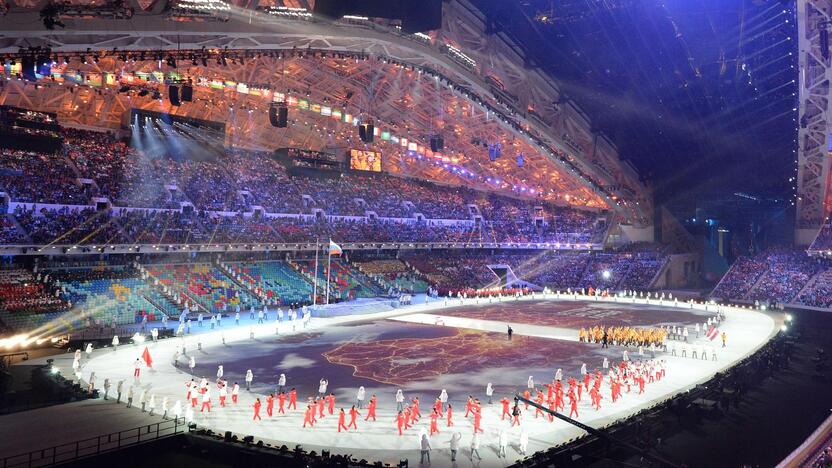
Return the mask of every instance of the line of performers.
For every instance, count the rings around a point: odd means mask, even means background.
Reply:
[[[582,401],[584,392],[589,395],[591,407],[598,411],[601,407],[604,373],[598,369],[588,373],[584,363],[581,368],[581,380],[569,376],[564,389],[562,369],[558,369],[553,380],[540,386],[535,385],[533,377],[529,377],[523,397],[555,412],[565,412],[567,399],[569,404],[569,418],[579,418],[578,403]],[[610,368],[606,357],[603,366],[607,372],[609,391],[613,404],[622,397],[623,393],[644,393],[646,385],[659,381],[665,377],[666,369],[664,360],[624,360]],[[253,421],[262,420],[263,405],[268,417],[298,409],[298,393],[294,387],[287,391],[281,386],[278,392],[269,394],[262,400],[258,396],[253,405]],[[328,382],[322,379],[317,397],[309,397],[306,404],[302,427],[313,427],[326,417],[336,415],[336,398],[334,393],[326,393]],[[398,390],[396,395],[397,411],[394,422],[400,437],[422,418],[420,399],[415,397],[406,402],[402,390]],[[194,378],[186,383],[186,401],[190,402],[189,411],[211,412],[212,386],[204,376],[199,383]],[[454,408],[448,401],[448,393],[443,389],[430,410],[429,436],[440,433],[440,425],[450,428],[454,426]],[[342,407],[337,411],[338,423],[337,432],[358,430],[358,418],[362,416],[364,398],[362,386],[358,393],[356,403],[346,410]],[[215,384],[220,406],[237,405],[240,387],[236,382],[231,386],[219,376]],[[473,417],[473,433],[482,433],[482,404],[479,399],[469,394],[465,407],[464,418]],[[501,405],[501,420],[509,419],[511,427],[521,425],[521,405],[505,397],[499,401]],[[372,394],[366,407],[364,422],[376,421],[377,396]],[[552,422],[554,417],[535,407],[535,419],[546,416]],[[493,389],[489,383],[486,392],[490,402]],[[529,411],[529,404],[525,403],[525,411]]]
[[[596,369],[594,373],[587,372],[585,363],[581,368],[582,382],[571,376],[567,380],[567,389],[563,388],[561,371],[559,368],[553,381],[540,387],[534,385],[533,377],[530,376],[523,395],[526,400],[533,401],[541,407],[545,407],[554,412],[565,412],[565,398],[569,400],[569,417],[575,419],[579,417],[578,405],[585,391],[589,395],[591,405],[596,411],[600,410],[603,397],[601,391],[604,377],[601,370]],[[666,375],[665,360],[630,361],[626,360],[608,370],[607,374],[612,402],[617,402],[622,396],[622,392],[630,393],[634,387],[638,389],[637,394],[643,394],[647,384],[659,381]],[[503,397],[501,420],[510,419],[511,426],[520,425],[520,412],[517,404],[510,410],[510,401]],[[547,415],[537,406],[535,412],[535,419]],[[548,413],[549,422],[553,421],[554,417]],[[605,357],[604,368],[609,365]],[[525,403],[525,409],[529,410],[529,404]]]

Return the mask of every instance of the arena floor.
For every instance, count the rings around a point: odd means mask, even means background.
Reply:
[[[222,432],[228,430],[273,444],[302,445],[308,450],[324,448],[366,459],[395,463],[402,458],[416,459],[419,435],[430,424],[427,416],[399,438],[395,423],[395,392],[400,387],[408,399],[419,396],[424,417],[442,388],[447,389],[456,416],[453,429],[440,424],[441,433],[432,437],[434,466],[449,465],[448,442],[453,430],[463,433],[461,460],[467,461],[473,423],[464,417],[464,403],[470,393],[485,402],[480,454],[484,457],[482,466],[505,466],[523,457],[516,448],[521,428],[510,429],[508,459],[497,458],[497,436],[506,423],[501,421],[499,399],[523,390],[530,374],[538,384],[551,381],[557,368],[562,368],[565,376],[577,376],[582,362],[591,370],[600,367],[604,356],[614,363],[620,360],[623,348],[602,349],[600,345],[577,342],[577,328],[596,324],[645,326],[674,323],[691,325],[705,320],[717,307],[691,309],[688,305],[619,303],[611,299],[592,301],[539,296],[534,298],[496,300],[440,301],[381,312],[313,319],[308,329],[293,331],[288,323],[274,324],[234,326],[233,321],[223,320],[223,331],[204,329],[184,339],[170,339],[148,345],[155,364],[136,383],[132,377],[133,363],[145,347],[131,345],[95,351],[83,369],[84,377],[95,371],[99,387],[105,377],[133,385],[156,395],[157,408],[163,396],[185,401],[185,382],[191,378],[184,358],[176,368],[171,363],[174,350],[183,343],[196,360],[195,376],[215,380],[217,365],[224,365],[226,381],[243,383],[247,368],[256,375],[252,392],[241,391],[239,404],[219,409],[217,391],[212,391],[212,413],[196,413],[195,423]],[[667,361],[667,378],[647,386],[644,395],[628,394],[612,405],[607,384],[602,385],[603,402],[599,412],[591,408],[586,395],[579,406],[580,421],[596,428],[617,420],[705,380],[763,345],[779,328],[779,315],[745,309],[723,308],[727,318],[721,329],[728,334],[728,347],[716,349],[718,361],[695,360],[662,353],[656,357]],[[304,399],[316,393],[319,379],[326,378],[337,399],[336,407],[348,409],[354,402],[358,385],[378,396],[378,421],[358,423],[358,430],[337,434],[337,415],[324,417],[313,429],[302,429]],[[287,386],[298,388],[299,410],[268,418],[263,407],[263,421],[251,422],[253,400],[273,390],[280,372],[287,375]],[[558,420],[535,419],[533,411],[524,414],[523,426],[530,435],[529,454],[580,435],[580,430]],[[495,389],[494,404],[488,406],[484,388],[491,381]],[[509,341],[504,330],[509,322],[516,333]],[[697,347],[714,343],[691,336]],[[55,361],[68,370],[71,356]],[[109,432],[86,428],[89,435]],[[637,352],[630,348],[631,359],[638,359]]]

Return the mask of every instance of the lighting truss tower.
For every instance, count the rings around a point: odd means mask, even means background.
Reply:
[[[797,0],[797,10],[799,57],[799,99],[797,155],[798,167],[796,211],[796,240],[799,245],[805,245],[811,242],[820,226],[825,222],[832,204],[832,194],[829,181],[830,158],[829,154],[830,110],[832,67],[828,45],[828,33],[832,33],[832,0]],[[823,50],[821,43],[826,44],[827,50]]]

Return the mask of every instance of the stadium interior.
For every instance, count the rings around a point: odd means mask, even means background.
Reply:
[[[387,0],[0,0],[0,425],[20,431],[1,443],[3,466],[89,465],[272,466],[408,466],[432,451],[434,466],[457,466],[448,405],[447,433],[425,439],[417,428],[406,444],[395,438],[394,387],[422,396],[425,432],[435,396],[446,384],[463,425],[459,464],[477,464],[467,418],[459,414],[470,379],[491,379],[524,414],[522,428],[486,412],[481,466],[832,466],[829,339],[832,328],[832,118],[829,113],[831,0],[522,0]],[[625,408],[584,420],[551,406],[537,411],[565,426],[545,430],[531,414],[525,369],[552,394],[554,369],[567,357],[590,380],[586,360],[606,386],[610,337],[624,328],[632,335],[616,340],[625,380],[632,369],[660,381],[666,365],[674,384],[645,399],[628,398]],[[308,381],[288,385],[323,397],[328,392],[319,371],[331,375],[339,401],[354,400],[355,387],[381,392],[379,424],[358,439],[341,439],[341,428],[310,434],[300,419],[265,428],[250,420],[251,408],[284,392],[277,374]],[[245,389],[244,410],[219,417],[167,415],[188,379],[217,375],[216,394],[224,398],[223,364],[241,382],[254,367],[257,396]],[[479,356],[460,370],[444,348],[453,340],[475,343],[457,352]],[[122,380],[134,391],[142,409],[123,407]],[[690,342],[706,363],[683,363]],[[611,370],[604,406],[618,399]],[[164,386],[176,379],[177,397]]]

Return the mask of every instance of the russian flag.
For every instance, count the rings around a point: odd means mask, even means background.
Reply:
[[[708,331],[706,336],[712,341],[718,337],[719,335],[719,329],[716,329],[718,328],[712,326],[709,331]]]
[[[328,252],[329,255],[341,255],[342,253],[342,249],[339,245],[335,243],[330,239],[329,243]]]

